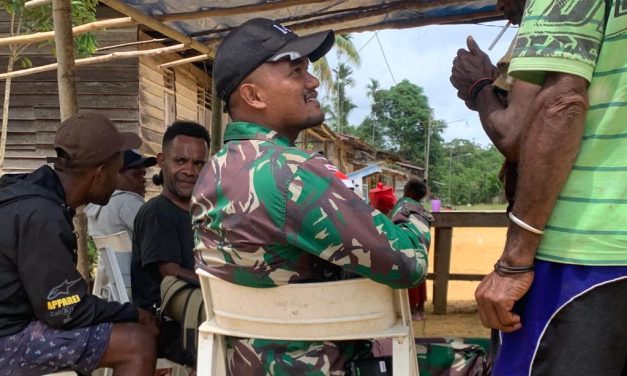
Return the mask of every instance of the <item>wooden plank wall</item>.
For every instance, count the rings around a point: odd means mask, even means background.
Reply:
[[[156,55],[139,57],[139,132],[144,142],[141,150],[143,154],[155,156],[161,151],[161,143],[164,131],[171,124],[166,124],[166,99],[167,93],[164,71],[157,66],[161,64],[173,61],[180,58],[179,54]],[[211,77],[206,73],[192,64],[184,64],[169,68],[173,74],[174,80],[175,120],[188,120],[200,123],[210,131],[211,115]],[[162,188],[154,186],[151,181],[147,188],[147,197],[153,196],[159,193]],[[203,94],[208,99],[204,108],[198,99]],[[140,31],[139,36],[140,40],[147,40],[152,38]],[[151,176],[159,171],[158,167],[153,167],[146,175]],[[161,45],[155,43],[138,48],[156,48]],[[201,91],[206,90],[206,95]]]
[[[9,126],[5,165],[6,172],[24,172],[31,171],[44,164],[46,156],[55,155],[52,144],[60,119],[56,70],[32,75],[12,79],[10,103]],[[110,117],[121,130],[137,132],[139,124],[138,103],[138,59],[134,58],[77,67],[77,76],[78,103],[80,109],[100,111]],[[113,45],[137,40],[137,26],[126,28],[95,32],[99,46]],[[52,45],[33,45],[28,48],[25,54],[31,59],[33,66],[37,66],[56,62],[56,58],[52,55]],[[9,31],[9,16],[3,10],[0,14],[0,36],[7,36]],[[107,7],[99,7],[98,19],[118,17],[120,15]],[[6,72],[8,47],[0,47],[0,70]],[[4,81],[0,81],[0,104],[4,95]],[[128,47],[120,50],[133,50],[137,47]],[[21,69],[19,65],[15,68]]]
[[[164,71],[157,67],[161,64],[173,61],[181,58],[176,54],[167,54],[169,55],[143,56],[139,58],[139,107],[140,133],[145,142],[141,149],[145,154],[156,155],[161,149],[161,139],[166,128],[170,124],[165,124],[165,100],[166,92],[164,76]],[[184,64],[170,68],[174,77],[174,88],[176,108],[176,120],[188,120],[198,122],[210,130],[210,119],[211,113],[210,109],[203,111],[197,100],[200,90],[207,90],[210,97],[211,85],[211,78],[195,66],[191,64]],[[151,38],[141,31],[139,39],[144,40]],[[150,44],[149,46],[139,48],[157,48],[160,44]]]

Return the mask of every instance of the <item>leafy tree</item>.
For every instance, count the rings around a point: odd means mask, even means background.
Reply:
[[[23,33],[49,31],[53,29],[52,12],[52,5],[48,4],[25,9],[25,0],[0,0],[0,6],[10,15],[9,28],[10,36],[17,36]],[[95,21],[96,6],[99,0],[72,0],[72,20],[73,26]],[[2,116],[2,124],[0,140],[0,175],[3,169],[7,138],[11,83],[11,78],[7,78],[5,82],[4,98]],[[10,45],[7,66],[7,72],[12,72],[16,64],[20,63],[24,67],[33,66],[29,58],[22,55],[30,45]],[[87,33],[75,37],[76,52],[78,56],[87,56],[95,52],[97,46],[93,34]],[[42,44],[54,44],[50,41]]]
[[[502,188],[498,178],[498,174],[503,158],[493,145],[486,148],[467,140],[456,139],[445,145],[449,157],[439,164],[438,169],[446,171],[448,176],[445,180],[447,186],[446,201],[455,205],[473,204],[490,202],[491,199],[501,194]]]
[[[383,138],[383,144],[390,150],[398,153],[405,159],[417,164],[424,163],[426,133],[426,127],[429,122],[432,111],[428,104],[428,100],[420,87],[406,80],[404,80],[387,90],[375,90],[369,118],[365,120],[362,126],[371,126],[373,121],[381,131]],[[432,137],[437,138],[437,133],[442,130],[434,130]]]

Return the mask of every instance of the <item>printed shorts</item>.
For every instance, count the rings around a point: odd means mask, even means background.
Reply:
[[[622,376],[627,375],[627,301],[627,266],[588,266],[563,264],[536,260],[533,285],[525,296],[515,305],[514,311],[521,315],[522,328],[514,332],[501,334],[501,345],[492,376],[581,376],[585,375]]]
[[[61,370],[74,370],[82,374],[91,374],[97,367],[108,345],[112,330],[112,323],[104,323],[83,328],[69,330],[55,329],[40,321],[33,321],[24,329],[18,333],[0,338],[0,376],[31,376],[55,372]]]

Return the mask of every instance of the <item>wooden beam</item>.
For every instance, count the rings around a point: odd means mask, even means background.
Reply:
[[[194,12],[173,13],[173,14],[162,15],[155,17],[158,20],[164,22],[182,20],[186,20],[202,18],[216,17],[238,15],[249,13],[254,13],[279,9],[281,9],[293,6],[325,2],[329,0],[282,0],[268,3],[264,2],[260,4],[238,6],[234,7],[220,8],[212,8]]]
[[[508,227],[508,220],[504,211],[499,210],[497,211],[444,211],[433,213],[434,219],[432,226],[437,228],[440,227]]]
[[[222,146],[223,141],[222,128],[222,113],[223,107],[222,100],[219,98],[218,93],[216,86],[216,81],[212,79],[212,107],[211,136],[210,155],[214,155],[219,151]],[[212,72],[212,77],[216,76]],[[213,68],[215,71],[215,66]]]
[[[174,66],[206,60],[212,58],[211,56],[205,55],[197,55],[197,56],[181,59],[174,61],[158,65],[157,68],[161,69],[165,69]]]
[[[434,314],[446,314],[447,301],[448,285],[450,275],[451,246],[452,244],[452,228],[435,228],[435,240],[434,269],[435,277],[433,287],[433,296]]]
[[[142,24],[162,34],[188,46],[202,53],[210,56],[214,56],[215,50],[205,45],[161,22],[126,4],[119,0],[100,0],[100,2],[105,4],[114,9],[132,18]]]
[[[74,40],[72,30],[71,0],[52,0],[52,12],[54,28],[54,35],[58,67],[57,76],[61,122],[78,112],[78,108],[77,91],[75,69]],[[89,262],[87,242],[87,220],[83,210],[83,205],[76,210],[74,218],[74,225],[78,237],[77,241],[78,251],[77,269],[85,280],[89,280]]]
[[[52,12],[54,28],[54,35],[58,70],[57,71],[57,77],[59,89],[59,94],[61,121],[70,117],[78,111],[77,93],[75,71],[74,41],[72,28],[71,9],[71,0],[52,0]]]
[[[108,61],[126,58],[131,58],[141,56],[151,56],[168,53],[172,53],[190,48],[192,48],[183,44],[177,44],[177,45],[147,50],[114,52],[110,54],[74,60],[76,66],[91,64]],[[19,77],[57,69],[58,65],[57,63],[47,65],[0,74],[0,81],[9,77]]]

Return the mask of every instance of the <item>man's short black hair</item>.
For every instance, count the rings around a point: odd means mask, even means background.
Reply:
[[[179,135],[184,135],[190,137],[201,139],[205,141],[208,147],[210,147],[210,137],[208,132],[206,128],[199,124],[195,122],[189,121],[175,121],[171,126],[167,128],[163,136],[162,143],[162,147],[164,148],[171,143],[174,138]]]
[[[427,190],[426,180],[414,177],[409,179],[409,180],[404,187],[404,192],[405,196],[408,196],[418,201],[425,197]]]

